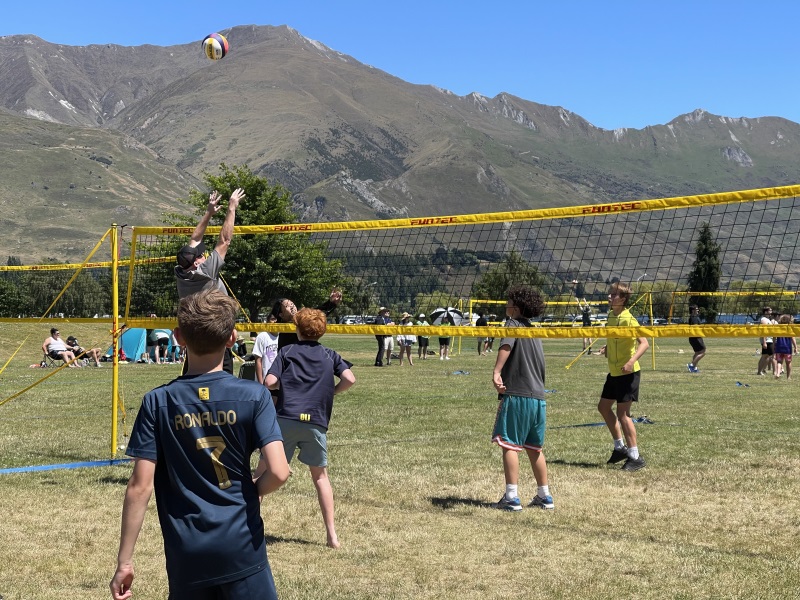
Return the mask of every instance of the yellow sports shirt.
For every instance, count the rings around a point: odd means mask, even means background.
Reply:
[[[621,376],[629,373],[623,373],[622,368],[631,358],[635,354],[636,348],[636,337],[629,338],[607,338],[606,351],[608,362],[610,376]],[[612,310],[608,317],[607,326],[612,327],[617,326],[621,327],[638,326],[638,322],[626,308],[619,315],[615,315]],[[632,372],[638,372],[640,368],[638,361],[635,361]]]

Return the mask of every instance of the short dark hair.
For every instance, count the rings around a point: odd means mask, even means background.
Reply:
[[[544,302],[540,293],[534,288],[524,285],[516,285],[509,288],[507,292],[507,297],[520,311],[521,316],[528,319],[539,316],[544,312]]]
[[[55,335],[60,330],[57,328],[51,328],[50,331],[51,336]]]
[[[216,289],[194,293],[182,299],[179,304],[177,318],[181,334],[189,349],[199,355],[208,355],[221,350],[225,347],[235,328],[236,316],[238,309],[238,304],[230,297]]]

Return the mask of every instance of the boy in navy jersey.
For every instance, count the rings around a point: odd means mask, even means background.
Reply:
[[[281,348],[268,373],[265,383],[270,389],[278,390],[277,401],[278,420],[282,434],[286,460],[290,462],[296,449],[299,448],[299,461],[309,466],[318,497],[326,530],[327,546],[338,549],[340,545],[334,526],[334,502],[332,489],[327,471],[327,431],[332,411],[334,395],[346,391],[355,383],[355,378],[347,363],[336,352],[321,345],[318,341],[326,331],[326,315],[320,310],[304,308],[296,313],[294,317],[299,343]],[[334,375],[340,379],[334,386]],[[261,472],[261,464],[255,474]]]
[[[238,304],[217,289],[195,293],[180,300],[177,328],[173,331],[180,345],[187,347],[190,359],[188,373],[146,394],[138,413],[126,453],[136,460],[125,494],[117,570],[109,586],[114,600],[130,599],[134,572],[132,556],[153,488],[164,542],[170,600],[209,600],[219,598],[234,600],[271,600],[277,598],[267,556],[259,496],[277,490],[290,476],[270,391],[256,382],[237,378],[222,370],[224,352],[236,342],[235,320]],[[250,458],[255,449],[261,449],[262,473],[255,481],[251,475]]]

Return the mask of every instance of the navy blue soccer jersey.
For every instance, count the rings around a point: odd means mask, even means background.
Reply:
[[[171,586],[182,586],[186,589],[216,585],[248,577],[267,566],[266,548],[257,490],[251,478],[250,458],[252,453],[270,442],[282,440],[269,390],[255,382],[236,378],[224,371],[194,376],[183,376],[146,394],[133,428],[126,455],[156,461],[154,486],[159,517],[164,539],[167,572]]]
[[[314,424],[327,429],[332,413],[335,383],[334,376],[339,377],[349,367],[339,354],[315,341],[304,340],[292,345],[281,348],[268,372],[279,379],[280,385],[278,392],[277,413],[280,417]]]

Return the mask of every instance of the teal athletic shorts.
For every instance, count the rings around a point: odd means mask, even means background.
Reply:
[[[504,448],[517,451],[528,450],[541,451],[544,443],[546,420],[546,401],[541,399],[501,394],[491,441]]]

